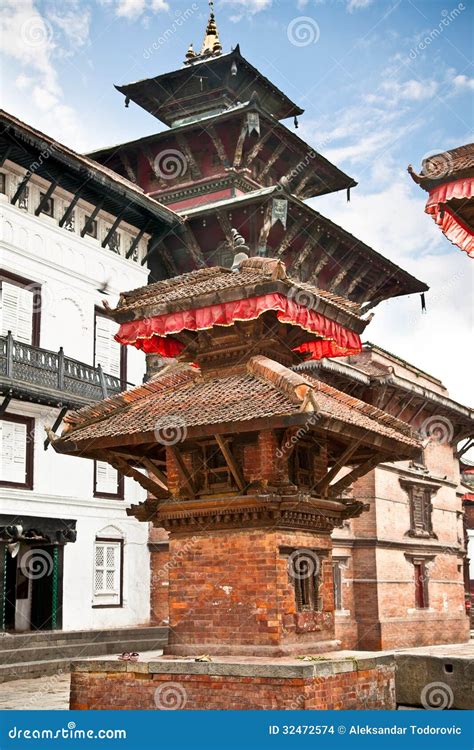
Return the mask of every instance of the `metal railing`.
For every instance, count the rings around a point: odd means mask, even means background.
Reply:
[[[120,378],[104,373],[100,365],[94,367],[65,356],[62,346],[57,353],[15,340],[10,332],[5,336],[0,336],[0,382],[13,381],[13,388],[31,385],[34,392],[44,389],[50,392],[59,391],[73,401],[77,398],[81,402],[97,401],[120,392],[127,387],[127,383],[122,383]]]

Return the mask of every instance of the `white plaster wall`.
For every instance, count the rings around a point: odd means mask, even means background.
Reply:
[[[132,480],[125,478],[125,501],[93,498],[93,464],[90,460],[58,455],[51,446],[44,452],[45,425],[52,425],[60,410],[25,402],[11,401],[7,412],[35,417],[34,456],[34,490],[0,488],[0,510],[5,514],[60,517],[77,520],[77,542],[64,545],[63,626],[64,630],[117,627],[146,623],[149,619],[150,575],[147,525],[126,516],[126,507],[145,499],[145,491]],[[0,195],[0,267],[42,284],[41,347],[55,351],[62,345],[66,355],[92,365],[94,346],[94,306],[106,299],[112,307],[116,304],[119,292],[147,284],[147,270],[140,265],[101,248],[100,242],[59,228],[56,220],[43,216],[38,217],[9,204],[5,196]],[[93,548],[96,535],[111,524],[124,537],[124,599],[122,608],[93,609]],[[145,355],[129,347],[127,354],[127,380],[134,383],[141,383],[145,369]],[[108,281],[110,294],[106,298],[97,290],[104,281]]]

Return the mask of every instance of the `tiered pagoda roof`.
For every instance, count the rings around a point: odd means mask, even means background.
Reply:
[[[429,194],[425,208],[425,212],[431,216],[448,239],[471,257],[474,257],[474,143],[466,145],[431,156],[424,160],[419,175],[410,164],[408,170],[413,180]]]

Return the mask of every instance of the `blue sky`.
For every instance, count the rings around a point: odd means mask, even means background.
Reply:
[[[431,285],[427,314],[421,315],[419,298],[391,301],[376,308],[376,315],[367,332],[369,338],[441,377],[455,398],[469,402],[465,349],[472,330],[472,262],[441,235],[424,211],[424,195],[405,172],[410,162],[418,169],[423,156],[472,141],[474,77],[472,65],[472,38],[474,7],[472,0],[400,0],[216,0],[215,11],[225,52],[239,42],[244,56],[305,109],[298,134],[360,182],[347,205],[343,193],[311,201],[313,206]],[[3,71],[3,107],[79,151],[136,138],[163,129],[160,123],[133,104],[125,110],[122,97],[113,87],[113,83],[126,83],[180,67],[189,42],[200,45],[208,13],[206,0],[61,0],[7,0],[2,23]]]

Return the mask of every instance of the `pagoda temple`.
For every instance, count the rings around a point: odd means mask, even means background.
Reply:
[[[448,240],[468,254],[470,258],[474,257],[474,144],[470,143],[454,149],[430,156],[423,161],[420,173],[416,172],[410,164],[407,169],[414,181],[424,190],[428,193],[425,212],[432,217]]]
[[[56,452],[106,461],[147,488],[148,498],[128,512],[169,532],[170,558],[169,572],[170,640],[165,652],[169,659],[200,657],[265,658],[334,652],[340,644],[335,638],[331,530],[364,511],[364,504],[345,493],[352,483],[380,462],[415,457],[421,445],[407,424],[312,377],[289,369],[298,363],[328,351],[332,356],[359,350],[359,334],[366,325],[350,302],[288,277],[282,260],[247,256],[239,251],[231,268],[205,268],[122,294],[118,306],[107,314],[120,324],[117,340],[140,349],[174,355],[177,359],[141,386],[67,416],[62,437],[52,439]],[[384,699],[391,706],[392,675],[382,675],[380,664],[373,664],[371,675],[356,670],[351,678],[365,685],[382,678]],[[162,675],[174,667],[186,682],[194,673],[188,662],[165,660],[152,668]],[[73,678],[73,707],[88,706],[79,686],[89,683],[79,669]],[[132,685],[123,707],[134,707],[137,697]],[[309,680],[315,707],[323,705],[314,693],[319,681]],[[273,706],[257,682],[262,708]],[[361,694],[356,692],[344,706],[358,708]],[[205,707],[206,691],[201,690],[195,707]],[[106,687],[103,708],[118,682]],[[208,700],[215,700],[215,686],[209,685]],[[234,699],[226,693],[226,708]]]
[[[126,107],[132,101],[169,127],[156,134],[94,152],[90,156],[141,186],[146,192],[182,216],[185,220],[181,231],[168,231],[152,238],[146,258],[152,282],[203,267],[215,265],[229,267],[233,260],[232,227],[244,237],[250,255],[269,256],[282,260],[291,276],[347,298],[367,310],[388,298],[427,291],[427,286],[306,204],[304,200],[337,191],[349,192],[358,184],[300,138],[282,121],[292,118],[295,126],[303,110],[244,58],[238,44],[231,52],[223,53],[212,5],[201,51],[188,50],[182,68],[116,88],[124,95]]]

